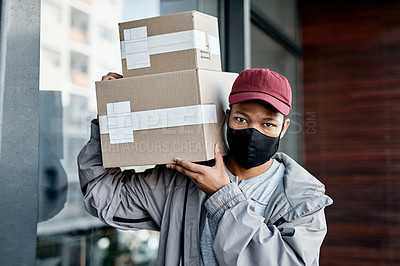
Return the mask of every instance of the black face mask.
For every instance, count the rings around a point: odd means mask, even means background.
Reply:
[[[264,134],[254,128],[249,128],[238,130],[233,129],[228,126],[227,131],[227,139],[229,146],[229,153],[243,168],[247,170],[254,167],[261,165],[270,160],[273,155],[278,151],[279,145],[280,136],[282,132],[283,126],[278,137],[271,137]]]

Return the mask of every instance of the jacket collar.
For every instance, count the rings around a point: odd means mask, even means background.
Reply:
[[[282,218],[289,222],[329,205],[333,203],[332,199],[325,195],[325,186],[306,170],[286,154],[282,153],[277,153],[273,158],[285,165],[285,174],[283,180],[274,192],[271,198],[264,216],[273,223]]]

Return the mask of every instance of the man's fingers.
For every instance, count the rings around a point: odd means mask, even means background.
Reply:
[[[108,74],[102,77],[102,81],[107,80],[112,80],[122,78],[123,76],[117,73],[111,72],[108,73]]]
[[[202,172],[204,166],[199,165],[185,160],[179,158],[175,158],[174,161],[178,164],[182,166],[187,169],[191,170],[190,171],[199,173]]]
[[[117,79],[111,75],[106,75],[102,77],[102,81],[108,80],[112,80]]]
[[[176,170],[181,173],[193,179],[196,177],[197,173],[194,172],[180,165],[176,164],[167,164],[167,166],[165,167],[170,168]]]
[[[116,79],[122,78],[123,76],[117,73],[113,72],[110,72],[106,75],[109,75],[115,78]]]

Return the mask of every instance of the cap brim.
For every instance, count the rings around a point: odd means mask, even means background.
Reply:
[[[269,103],[281,113],[286,116],[290,113],[291,109],[290,107],[281,101],[274,97],[267,94],[255,92],[243,92],[235,94],[229,96],[229,102],[230,104],[234,104],[252,100],[260,100]]]

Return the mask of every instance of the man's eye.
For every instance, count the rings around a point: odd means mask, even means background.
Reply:
[[[247,122],[246,119],[239,117],[234,118],[239,122],[244,123],[242,122]]]
[[[264,123],[264,126],[267,127],[272,127],[275,125],[268,123]]]

